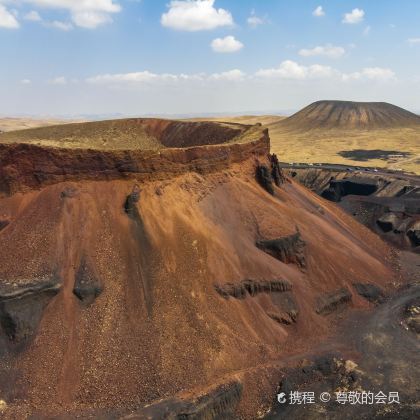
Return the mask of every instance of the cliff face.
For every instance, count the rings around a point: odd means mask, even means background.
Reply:
[[[362,172],[350,173],[343,171],[314,168],[288,169],[287,173],[300,183],[328,200],[336,202],[357,220],[399,248],[409,249],[416,252],[420,252],[420,231],[419,227],[420,219],[420,182],[413,177],[402,177],[395,173],[384,174],[378,175],[374,173]]]
[[[181,148],[165,148],[158,151],[148,150],[102,150],[47,147],[24,143],[0,144],[0,192],[9,195],[19,191],[28,190],[63,181],[94,180],[136,179],[140,181],[161,179],[165,179],[191,171],[202,173],[208,173],[228,168],[231,164],[243,161],[253,156],[266,156],[269,152],[269,139],[267,130],[262,130],[257,127],[252,136],[251,141],[242,143],[231,143]]]
[[[305,350],[332,332],[336,309],[367,308],[372,303],[360,296],[353,284],[373,284],[386,294],[392,287],[391,251],[383,242],[336,207],[292,181],[272,182],[272,195],[257,183],[256,170],[263,165],[270,169],[276,160],[268,156],[269,141],[266,131],[260,137],[241,143],[151,151],[111,151],[59,149],[25,145],[1,145],[2,190],[6,195],[0,199],[0,347],[3,353],[0,363],[0,396],[6,401],[11,418],[90,415],[102,418],[119,418],[136,411],[161,418],[168,409],[221,419],[233,413],[253,420],[261,408],[271,402],[277,388],[280,357]]]

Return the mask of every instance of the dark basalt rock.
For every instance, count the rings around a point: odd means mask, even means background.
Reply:
[[[89,305],[102,293],[103,287],[100,281],[85,257],[83,257],[78,271],[76,274],[75,284],[74,286],[73,293],[83,302]]]
[[[256,169],[256,179],[257,181],[269,194],[274,195],[274,189],[272,181],[271,173],[267,166],[263,165],[258,165]]]
[[[288,282],[284,280],[258,281],[252,280],[245,280],[237,284],[230,283],[222,285],[215,285],[215,289],[220,295],[226,299],[230,297],[238,299],[245,299],[248,295],[253,297],[261,293],[281,293],[292,290],[292,285]]]
[[[267,315],[276,322],[280,324],[289,325],[290,325],[296,322],[288,313],[287,313],[267,312]]]
[[[70,187],[66,187],[61,193],[60,195],[62,199],[71,198],[73,198],[77,196],[78,194],[78,190],[74,188]]]
[[[407,234],[407,236],[409,239],[413,247],[416,247],[420,246],[420,221],[419,221],[415,223],[408,229]]]
[[[124,205],[124,209],[125,211],[131,218],[136,219],[138,218],[138,212],[136,204],[139,202],[140,198],[140,189],[136,184],[133,189],[131,194],[127,196],[127,198]]]
[[[120,418],[120,420],[143,420],[147,419],[184,420],[217,420],[221,419],[232,420],[237,418],[235,414],[237,406],[242,397],[243,385],[238,381],[221,385],[210,391],[191,400],[186,400],[176,397],[166,399],[150,405],[142,409],[135,413]]]
[[[380,227],[382,231],[386,233],[389,232],[396,230],[397,228],[400,224],[400,220],[396,214],[392,213],[387,213],[378,219],[376,223]]]
[[[44,309],[50,301],[59,291],[61,287],[61,279],[55,275],[48,277],[36,278],[31,280],[17,281],[12,284],[8,284],[5,280],[0,287],[0,324],[5,335],[13,342],[19,344],[28,341],[35,333],[41,319]]]
[[[6,220],[0,220],[0,231],[7,227],[8,226],[10,222]]]
[[[318,298],[318,302],[316,311],[318,314],[325,315],[332,313],[340,307],[347,304],[352,301],[352,296],[350,292],[347,288],[343,288],[335,292],[329,293],[325,295]]]
[[[376,181],[369,178],[360,178],[355,177],[351,178],[346,178],[341,180],[331,179],[330,183],[329,188],[322,192],[322,197],[328,200],[332,201],[337,202],[341,201],[342,197],[349,195],[354,195],[367,196],[375,193],[378,189],[378,184]]]
[[[271,175],[274,182],[276,186],[280,186],[284,183],[285,179],[285,177],[281,168],[280,167],[278,159],[276,154],[272,154],[271,156],[270,154],[271,170]]]
[[[375,303],[379,303],[383,302],[384,298],[384,296],[383,292],[380,288],[373,284],[354,283],[353,285],[358,294],[365,298],[369,301]]]
[[[270,168],[264,165],[259,164],[256,168],[256,180],[269,194],[274,195],[274,189],[273,182],[278,187],[282,185],[286,179],[280,166],[277,156],[274,154],[269,155],[270,164]]]
[[[306,264],[304,252],[305,243],[302,239],[299,231],[295,234],[274,240],[263,240],[256,243],[257,247],[275,258],[287,264],[292,262],[302,268],[306,268]]]
[[[299,312],[299,308],[291,291],[290,291],[279,294],[273,294],[271,297],[273,304],[277,307],[282,318],[286,319],[291,321],[291,323],[296,323],[298,318]]]

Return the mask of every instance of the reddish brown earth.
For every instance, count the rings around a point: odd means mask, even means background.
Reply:
[[[254,179],[258,164],[270,167],[268,134],[260,127],[239,126],[236,139],[229,128],[215,124],[214,132],[221,133],[216,144],[192,129],[190,147],[153,150],[114,150],[47,147],[42,144],[0,143],[0,223],[0,296],[1,339],[0,394],[4,418],[74,418],[78,415],[94,418],[163,418],[160,405],[186,411],[185,402],[210,410],[206,418],[228,418],[221,415],[230,410],[236,415],[253,420],[269,406],[277,390],[280,358],[307,350],[333,333],[338,318],[350,308],[369,308],[374,305],[357,293],[353,283],[374,284],[386,294],[394,290],[393,254],[389,246],[338,208],[288,178],[269,195]],[[261,241],[281,239],[282,252],[265,252]],[[152,404],[153,417],[147,417],[142,407]],[[171,130],[168,145],[177,136]]]

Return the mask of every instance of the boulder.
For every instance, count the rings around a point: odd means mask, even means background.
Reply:
[[[9,281],[1,281],[0,294],[0,324],[4,333],[11,342],[18,344],[26,342],[34,336],[42,317],[44,309],[50,301],[59,291],[61,287],[62,281],[56,274],[48,276],[43,276],[31,279],[14,279],[13,282]]]
[[[257,241],[256,246],[263,251],[277,259],[287,264],[292,262],[302,268],[306,267],[305,255],[304,254],[305,243],[302,239],[299,231],[295,234],[274,240],[265,240]]]
[[[361,283],[354,283],[353,285],[358,294],[366,299],[371,302],[376,303],[381,303],[384,299],[384,295],[382,290],[377,286],[373,284],[365,283],[367,284]]]
[[[91,265],[87,260],[86,257],[83,257],[80,264],[79,268],[76,274],[75,282],[73,292],[83,303],[90,304],[102,293],[103,289],[101,282],[98,278]]]
[[[265,281],[245,280],[237,284],[230,283],[219,285],[215,285],[215,289],[220,295],[226,299],[230,297],[238,299],[243,299],[249,296],[253,297],[261,293],[280,293],[292,290],[291,284],[285,280],[269,280]]]
[[[347,288],[342,288],[334,292],[328,293],[318,298],[318,302],[316,312],[322,315],[327,315],[333,312],[339,308],[347,304],[352,301],[352,296],[350,292]]]
[[[267,315],[271,318],[276,322],[285,325],[291,325],[297,322],[299,311],[298,307],[293,295],[293,291],[289,291],[279,294],[273,294],[271,297],[273,304],[279,309],[275,311],[267,311]]]

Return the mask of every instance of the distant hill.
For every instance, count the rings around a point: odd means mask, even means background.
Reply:
[[[53,125],[64,124],[68,124],[77,120],[52,119],[40,119],[32,118],[10,117],[0,117],[0,132],[6,132],[41,127]]]
[[[363,102],[335,101],[325,100],[316,102],[308,106],[286,119],[278,123],[279,127],[303,130],[312,129],[373,129],[406,127],[416,125],[420,125],[420,116],[417,115],[397,106],[383,102]]]

